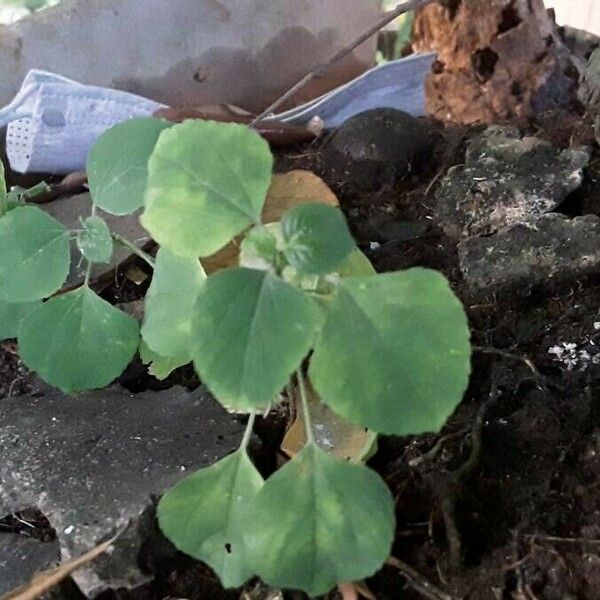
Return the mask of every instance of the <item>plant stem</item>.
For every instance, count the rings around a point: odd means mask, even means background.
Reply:
[[[363,33],[347,46],[339,51],[324,63],[320,64],[315,67],[296,84],[277,100],[266,109],[251,122],[249,126],[253,127],[273,112],[288,100],[296,95],[304,87],[313,80],[322,75],[334,65],[351,53],[352,51],[381,30],[386,25],[401,15],[407,12],[418,9],[433,2],[435,0],[407,0],[399,5],[393,10],[388,12],[380,21]]]
[[[88,260],[86,270],[85,277],[83,285],[86,287],[89,285],[93,264],[92,262]],[[95,203],[92,203],[91,214],[91,218],[96,216],[97,207]],[[83,221],[80,216],[80,220],[83,226]]]
[[[312,422],[309,410],[304,376],[301,367],[297,372],[299,386],[302,403],[303,414],[305,425],[307,441],[307,444],[314,443],[314,436],[312,426]]]
[[[246,451],[252,432],[256,417],[256,413],[250,413],[250,414],[242,440],[239,448],[243,451]]]
[[[93,265],[92,261],[87,261],[87,264],[85,276],[83,285],[88,287],[90,279]]]
[[[155,262],[153,258],[148,254],[136,246],[136,245],[125,238],[114,232],[111,232],[111,236],[115,242],[120,244],[129,250],[135,255],[144,260],[153,270],[155,267]]]

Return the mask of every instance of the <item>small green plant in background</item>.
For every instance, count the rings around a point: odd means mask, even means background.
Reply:
[[[443,275],[421,268],[377,275],[357,248],[340,210],[317,202],[298,205],[287,212],[279,223],[262,224],[261,215],[272,176],[273,158],[267,144],[253,131],[240,125],[195,121],[174,125],[155,119],[137,119],[115,127],[101,138],[89,157],[90,216],[78,231],[68,231],[37,207],[17,206],[0,218],[0,333],[17,335],[23,362],[51,383],[68,392],[105,386],[122,372],[137,350],[162,377],[177,366],[193,362],[202,381],[226,408],[250,414],[247,429],[238,452],[184,479],[163,497],[158,507],[159,526],[176,547],[213,567],[226,587],[237,587],[256,574],[272,585],[301,589],[313,596],[325,593],[338,583],[362,579],[374,573],[389,556],[394,535],[394,502],[384,482],[368,467],[333,458],[315,443],[307,397],[309,382],[324,404],[349,422],[381,433],[403,435],[438,430],[462,399],[470,371],[469,331],[464,311]],[[70,265],[70,245],[74,243],[90,265],[110,259],[113,242],[127,243],[110,232],[100,211],[121,215],[142,209],[141,222],[160,247],[155,259],[142,255],[155,268],[140,333],[137,322],[97,296],[86,281],[79,289],[59,295]],[[249,458],[247,448],[256,414],[277,404],[286,385],[305,418],[307,444],[293,459],[264,481]],[[199,259],[213,255],[241,234],[240,265],[206,276]]]
[[[413,27],[415,19],[415,11],[410,11],[401,15],[380,32],[378,42],[378,48],[376,56],[376,62],[380,64],[399,59],[403,57],[411,42]],[[384,0],[383,5],[383,10],[388,11],[393,10],[399,4],[398,0]]]
[[[31,12],[41,9],[58,2],[55,0],[3,0],[0,2],[0,6],[4,7],[8,7],[23,8]]]
[[[22,9],[31,13],[59,4],[61,0],[0,0],[0,11],[4,9]]]
[[[28,16],[38,11],[58,4],[61,0],[0,0],[0,24],[11,23],[15,21]]]

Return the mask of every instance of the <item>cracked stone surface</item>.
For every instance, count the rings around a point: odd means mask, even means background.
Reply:
[[[490,234],[503,228],[536,218],[557,208],[571,192],[579,188],[583,180],[583,168],[589,163],[590,155],[586,149],[559,150],[547,142],[535,137],[522,137],[517,128],[505,126],[490,126],[482,133],[469,141],[464,165],[452,167],[441,182],[436,192],[436,218],[448,235],[458,238]]]
[[[587,106],[588,110],[593,114],[600,115],[600,48],[597,48],[591,55],[586,67],[580,83],[579,93],[579,97],[583,104]]]
[[[38,572],[56,566],[60,559],[60,550],[56,541],[46,543],[26,536],[12,533],[1,533],[0,538],[0,595],[5,594],[25,584]]]
[[[562,40],[573,55],[586,63],[594,50],[600,47],[600,36],[587,31],[566,25],[559,27],[559,32]]]
[[[543,216],[536,220],[511,226],[488,237],[474,237],[460,243],[458,247],[460,268],[471,291],[478,296],[486,297],[516,294],[522,297],[536,291],[551,291],[592,276],[600,275],[600,218],[594,215],[587,215],[571,219],[563,215],[554,213]]]
[[[600,144],[600,46],[591,55],[580,83],[579,96],[583,104],[587,107],[588,113],[594,117],[594,130],[597,142]]]
[[[73,578],[84,593],[92,597],[107,589],[120,587],[131,589],[150,580],[152,575],[143,571],[138,561],[148,528],[147,523],[155,499],[187,474],[213,463],[234,450],[240,442],[243,428],[202,388],[191,393],[180,387],[160,392],[146,392],[134,395],[118,387],[68,397],[54,390],[40,397],[25,396],[3,400],[0,415],[0,445],[3,449],[3,459],[0,463],[0,514],[6,515],[26,507],[37,507],[47,518],[58,534],[62,559],[66,561],[78,556],[130,524],[112,550],[87,568],[77,572]],[[0,571],[0,580],[7,576]]]

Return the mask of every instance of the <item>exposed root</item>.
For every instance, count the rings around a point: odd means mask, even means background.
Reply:
[[[524,355],[516,354],[491,347],[473,346],[473,350],[480,353],[493,355],[513,361],[521,362],[527,366],[532,373],[534,379],[540,389],[547,390],[549,386],[548,378],[543,375],[537,368],[530,358]]]
[[[426,578],[406,563],[394,557],[388,559],[387,564],[399,570],[407,580],[410,587],[415,591],[419,593],[425,598],[429,600],[455,600],[455,598],[437,587]]]
[[[499,389],[494,381],[489,396],[479,410],[471,431],[471,451],[469,456],[459,469],[451,473],[447,481],[443,484],[438,492],[445,528],[452,567],[459,568],[462,562],[462,556],[463,552],[461,535],[456,520],[456,507],[463,484],[476,470],[480,459],[482,447],[482,433],[486,415],[499,396]]]
[[[600,539],[591,539],[583,538],[565,537],[548,535],[538,534],[524,534],[521,536],[534,542],[537,541],[553,543],[569,544],[588,545],[597,547],[600,546]]]
[[[469,432],[469,430],[465,428],[447,435],[440,438],[432,448],[424,454],[409,461],[409,467],[416,468],[424,462],[435,459],[446,443],[454,439],[461,437]]]

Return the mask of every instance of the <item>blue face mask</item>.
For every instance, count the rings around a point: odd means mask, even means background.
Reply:
[[[372,69],[350,82],[308,103],[275,116],[278,120],[297,125],[304,125],[316,117],[321,120],[325,128],[333,128],[359,113],[376,108],[393,108],[405,111],[416,117],[425,115],[425,80],[437,55],[433,53],[417,54],[401,59],[389,62]]]
[[[10,105],[0,110],[0,128],[8,125],[6,146],[11,168],[19,173],[49,173],[64,174],[84,169],[88,153],[100,135],[109,128],[130,118],[148,116],[164,105],[121,91],[85,85],[54,74],[32,69],[26,77],[19,92]]]
[[[128,93],[107,88],[85,85],[58,75],[33,69],[25,79],[19,92],[11,104],[0,111],[0,127],[7,126],[7,153],[12,170],[22,173],[47,173],[66,174],[84,169],[89,152],[100,135],[109,128],[130,118],[149,116],[165,105]],[[369,109],[388,107],[403,110],[418,117],[425,113],[425,80],[435,58],[435,54],[422,54],[391,62],[372,69],[356,79],[304,105],[272,117],[280,121],[297,125],[305,125],[315,118],[326,128],[337,127],[350,117]]]

